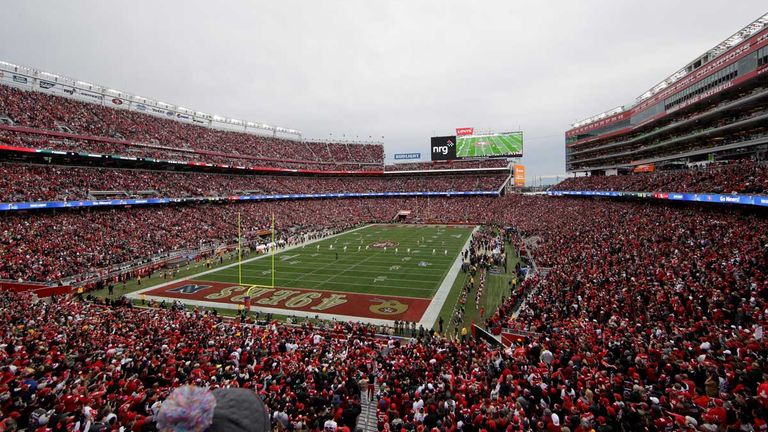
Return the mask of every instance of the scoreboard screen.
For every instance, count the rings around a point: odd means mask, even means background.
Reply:
[[[493,157],[522,157],[523,153],[523,133],[520,131],[482,135],[473,135],[459,136],[456,140],[456,158],[462,158]]]

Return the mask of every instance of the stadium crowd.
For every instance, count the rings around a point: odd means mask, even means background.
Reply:
[[[460,293],[452,324],[463,324],[463,308],[476,281],[478,306],[493,267],[505,264],[509,241],[536,273],[511,288],[497,310],[481,314],[486,329],[514,340],[509,347],[490,343],[487,338],[452,335],[403,323],[387,337],[376,337],[374,325],[334,322],[331,329],[254,321],[244,313],[234,319],[168,302],[142,309],[122,298],[95,299],[87,293],[41,300],[24,293],[0,292],[0,431],[73,432],[150,432],[158,429],[168,395],[181,386],[250,389],[265,401],[274,431],[353,432],[364,400],[374,396],[379,430],[387,432],[592,432],[635,431],[768,432],[768,347],[764,333],[768,320],[768,234],[765,209],[515,194],[502,197],[343,199],[185,204],[123,208],[16,212],[0,215],[0,279],[57,282],[100,272],[160,254],[231,245],[237,240],[241,216],[246,243],[255,239],[277,218],[278,242],[290,243],[371,222],[388,222],[408,211],[411,222],[481,224],[495,227],[475,233],[463,257],[471,278]],[[0,86],[0,145],[229,165],[319,169],[383,170],[383,145],[295,141],[213,129],[165,118],[88,103]],[[95,197],[225,196],[234,194],[497,189],[505,174],[365,177],[285,177],[66,167],[1,163],[0,201],[77,200]],[[745,110],[733,100],[764,92],[760,87],[684,109],[654,124],[656,129],[634,131],[614,141],[599,139],[572,147],[573,166],[602,166],[768,137],[765,106]],[[656,192],[767,193],[768,175],[765,163],[742,161],[677,171],[566,179],[553,190],[600,190]],[[400,164],[386,170],[505,167],[506,160]]]
[[[110,197],[124,198],[131,197],[220,197],[253,194],[397,192],[498,191],[509,174],[476,174],[428,176],[374,176],[317,177],[234,175],[122,169],[89,168],[0,163],[0,202],[48,201],[53,200],[81,200]]]
[[[362,392],[376,382],[379,429],[389,431],[447,432],[673,430],[728,431],[768,431],[768,351],[762,331],[768,322],[768,232],[760,211],[515,195],[498,198],[414,198],[319,200],[162,206],[12,214],[0,217],[0,279],[58,281],[170,251],[194,251],[204,246],[233,244],[237,235],[235,221],[241,213],[246,238],[254,238],[275,213],[281,238],[392,219],[400,210],[410,210],[414,222],[466,222],[513,227],[528,240],[526,247],[542,272],[513,287],[499,309],[488,314],[485,326],[494,333],[511,332],[519,341],[505,349],[471,338],[456,339],[424,330],[397,340],[372,339],[368,325],[340,324],[330,334],[313,328],[226,322],[214,314],[170,308],[141,311],[120,300],[100,305],[74,297],[47,302],[8,292],[0,296],[0,432],[22,429],[46,431],[155,430],[154,419],[171,389],[183,384],[217,387],[246,387],[259,393],[270,410],[275,429],[321,430],[329,423],[354,430]],[[74,135],[63,138],[36,132],[4,131],[0,137],[8,145],[203,162],[328,169],[383,164],[383,146],[298,142],[218,130],[0,86],[0,116],[17,125]],[[243,191],[293,193],[355,191],[470,190],[500,183],[502,174],[439,177],[341,178],[265,177],[2,164],[0,200],[84,199],[97,190],[133,196],[224,196]],[[555,189],[681,192],[766,193],[766,165],[744,161],[684,171],[567,179]],[[495,167],[506,161],[402,165],[394,170]],[[735,142],[766,134],[760,125],[730,135]],[[481,267],[476,282],[482,283],[486,274]],[[672,135],[657,136],[659,144]]]
[[[174,387],[185,384],[215,388],[246,388],[258,392],[271,411],[271,418],[277,430],[323,430],[326,421],[333,420],[341,430],[353,431],[360,408],[360,381],[371,376],[376,354],[387,343],[369,337],[367,327],[340,323],[335,331],[328,332],[308,326],[290,327],[272,324],[262,327],[243,322],[224,323],[217,314],[185,311],[177,307],[162,309],[137,309],[124,302],[105,305],[64,298],[35,302],[25,294],[0,293],[0,341],[0,430],[58,431],[157,431],[154,421],[165,398]]]
[[[720,193],[768,194],[768,163],[747,160],[724,163],[713,163],[702,167],[626,175],[596,176],[575,177],[567,179],[554,186],[551,190],[574,191],[614,191]]]
[[[458,345],[447,340],[423,341],[391,351],[381,373],[382,398],[378,404],[382,429],[459,427],[463,430],[677,430],[765,430],[768,413],[768,372],[763,328],[768,322],[768,236],[762,215],[688,207],[651,206],[642,204],[571,199],[543,201],[528,198],[523,212],[508,217],[526,236],[540,236],[538,247],[532,246],[538,266],[547,270],[533,289],[525,282],[489,320],[489,327],[508,327],[526,340],[508,349],[492,349],[482,344]],[[509,317],[515,303],[524,305],[515,320]],[[518,295],[522,290],[529,296],[523,303]]]
[[[679,139],[672,139],[662,142],[653,142],[639,149],[616,152],[616,150],[604,150],[598,155],[568,161],[569,170],[589,170],[593,167],[602,167],[614,165],[619,166],[628,165],[638,160],[651,160],[657,157],[661,158],[672,156],[684,157],[692,151],[700,151],[705,148],[715,152],[718,147],[748,142],[755,144],[763,144],[768,137],[768,127],[764,126],[767,114],[764,118],[756,119],[740,130],[731,131],[722,130],[712,134],[712,130],[699,130],[695,133]]]
[[[729,113],[738,113],[742,111],[753,111],[744,109],[745,100],[749,98],[765,98],[768,94],[766,86],[759,86],[751,89],[736,91],[723,100],[716,99],[701,101],[693,111],[680,110],[659,119],[649,124],[651,128],[645,127],[640,127],[633,131],[616,136],[602,137],[591,137],[589,133],[583,136],[571,145],[573,154],[589,153],[604,146],[629,146],[646,138],[661,136],[670,137],[683,135],[699,126],[702,121]],[[755,111],[760,111],[762,107],[758,106]]]
[[[0,218],[0,279],[52,282],[78,275],[84,272],[91,273],[123,263],[172,251],[193,251],[205,246],[234,244],[237,235],[236,216],[241,213],[245,239],[255,236],[256,231],[270,227],[270,215],[275,214],[277,228],[284,238],[295,232],[309,232],[347,228],[365,222],[391,221],[400,210],[412,210],[411,219],[417,221],[467,222],[481,214],[490,214],[488,209],[499,205],[492,200],[454,197],[450,198],[419,198],[285,200],[228,204],[220,203],[117,208],[98,208],[79,211],[56,211],[37,213],[13,213]],[[466,209],[466,213],[457,213],[456,208]]]
[[[171,117],[163,118],[139,112],[113,108],[35,92],[25,91],[0,85],[0,117],[10,120],[11,125],[69,134],[73,134],[74,141],[48,140],[44,142],[58,149],[98,152],[109,148],[110,153],[123,153],[149,148],[154,155],[163,159],[175,159],[170,156],[182,154],[188,157],[192,154],[233,158],[249,158],[258,160],[278,162],[284,160],[332,163],[336,162],[383,165],[383,146],[379,144],[325,143],[296,141],[214,129],[175,120]]]
[[[765,125],[768,114],[764,106],[759,105],[753,109],[742,108],[718,113],[718,117],[709,121],[700,122],[694,121],[676,124],[671,127],[665,127],[666,122],[659,123],[660,129],[655,133],[648,133],[646,139],[640,135],[630,139],[622,135],[617,142],[616,138],[596,139],[588,145],[571,145],[568,162],[569,169],[582,169],[587,170],[591,167],[626,164],[639,160],[650,160],[655,157],[677,155],[683,156],[693,150],[714,149],[728,145],[733,145],[749,141],[763,142],[768,135],[768,129]]]
[[[99,139],[84,139],[76,138],[54,139],[38,132],[8,132],[0,129],[0,144],[28,151],[32,149],[54,152],[66,152],[84,154],[101,158],[143,159],[145,163],[151,162],[162,168],[174,167],[182,162],[191,165],[224,166],[266,171],[276,168],[330,171],[335,170],[344,170],[381,171],[381,165],[338,160],[334,162],[298,160],[279,158],[265,158],[241,154],[222,153],[170,148],[152,144],[124,143],[116,143]]]
[[[348,227],[364,221],[392,219],[397,210],[389,211],[387,207],[378,207],[374,210],[362,205],[360,200],[340,200],[336,202],[310,201],[261,202],[238,205],[217,204],[129,208],[125,209],[98,209],[83,212],[69,211],[30,215],[19,214],[0,217],[0,279],[54,281],[85,272],[91,272],[126,262],[174,250],[195,250],[205,245],[218,244],[234,244],[237,237],[237,216],[241,212],[245,238],[253,237],[256,231],[270,227],[270,215],[274,213],[282,237],[293,231],[318,231],[323,229]]]
[[[497,198],[421,200],[414,199],[309,201],[276,205],[280,220],[293,220],[297,226],[338,226],[391,218],[396,209],[413,208],[416,219],[445,222],[461,220],[514,226],[524,238],[539,238],[527,244],[542,274],[522,284],[487,321],[488,328],[507,328],[524,336],[522,341],[505,350],[468,337],[464,342],[421,332],[410,339],[371,342],[359,332],[340,328],[337,339],[279,325],[254,330],[237,323],[218,325],[216,317],[185,314],[176,310],[137,311],[121,306],[95,306],[71,300],[34,304],[5,295],[1,328],[7,345],[0,359],[7,389],[2,421],[28,422],[36,410],[50,422],[104,422],[141,430],[170,388],[185,383],[248,386],[262,393],[275,421],[299,430],[320,430],[320,422],[334,416],[339,424],[349,424],[358,411],[357,397],[363,376],[367,385],[375,358],[380,430],[490,431],[512,430],[561,431],[661,430],[764,430],[768,413],[768,372],[763,328],[768,322],[768,237],[762,214],[740,210],[534,196],[510,196]],[[266,210],[259,204],[95,211],[84,225],[81,213],[69,212],[1,221],[17,242],[0,251],[5,256],[18,257],[17,273],[52,249],[61,251],[59,258],[32,268],[45,275],[47,266],[82,258],[76,265],[90,266],[94,251],[143,254],[157,245],[151,241],[119,246],[105,240],[150,237],[166,246],[232,235],[232,212],[242,210],[249,226],[264,226]],[[32,250],[29,246],[48,238],[68,240]],[[76,236],[70,225],[97,231]],[[511,319],[511,303],[522,305],[519,315]],[[147,228],[123,225],[133,219]],[[51,236],[64,227],[65,236]]]

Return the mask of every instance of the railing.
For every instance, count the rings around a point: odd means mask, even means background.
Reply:
[[[115,265],[108,268],[75,275],[62,279],[62,283],[69,284],[77,287],[84,286],[98,282],[100,280],[109,280],[119,276],[149,267],[157,266],[161,266],[171,261],[187,256],[200,256],[222,247],[222,243],[212,243],[201,247],[198,249],[184,249],[157,254],[153,256],[141,258]],[[226,245],[225,248],[229,249],[235,246],[231,245]]]
[[[612,191],[547,191],[547,195],[552,196],[602,197],[617,198],[632,198],[662,200],[694,202],[716,204],[737,204],[764,207],[768,207],[768,195],[734,194],[687,193],[671,192],[634,192]]]
[[[531,339],[535,339],[543,335],[540,333],[527,331],[519,330],[508,328],[503,328],[501,332],[514,336],[523,337]]]
[[[329,193],[307,194],[281,194],[234,196],[206,197],[119,199],[72,201],[51,201],[0,203],[0,212],[52,209],[73,208],[108,207],[135,205],[159,205],[185,203],[210,203],[214,202],[225,203],[255,201],[264,201],[306,199],[353,198],[418,197],[428,197],[499,196],[496,191],[466,191],[454,192],[449,191],[445,192],[381,192],[359,193]]]

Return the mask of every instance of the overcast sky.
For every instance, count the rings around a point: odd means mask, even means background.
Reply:
[[[428,140],[434,134],[450,134],[455,127],[472,127],[502,131],[522,129],[526,137],[523,162],[531,177],[564,174],[564,132],[573,122],[628,102],[767,11],[765,0],[698,1],[511,1],[222,1],[44,1],[5,1],[0,9],[0,59],[32,67],[210,113],[302,130],[307,138],[384,136],[386,153],[419,152],[428,157]]]

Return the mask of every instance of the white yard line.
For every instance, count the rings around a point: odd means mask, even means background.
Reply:
[[[218,267],[188,276],[180,279],[174,279],[168,282],[162,284],[156,285],[126,294],[126,297],[134,299],[140,299],[140,294],[150,290],[164,287],[173,284],[177,282],[189,280],[201,276],[237,266],[239,262],[233,262],[233,263],[220,267]],[[370,224],[342,232],[325,237],[308,241],[307,242],[287,247],[276,253],[280,253],[328,239],[360,230],[374,225],[376,224]],[[242,261],[242,264],[248,263],[259,259],[263,259],[271,256],[271,254],[265,254],[250,258]]]
[[[460,250],[452,266],[443,280],[438,290],[433,297],[430,303],[419,322],[425,329],[431,329],[438,317],[442,308],[448,297],[455,280],[461,268],[462,261],[461,254],[464,250],[468,248],[473,235],[480,227],[476,225]]]

